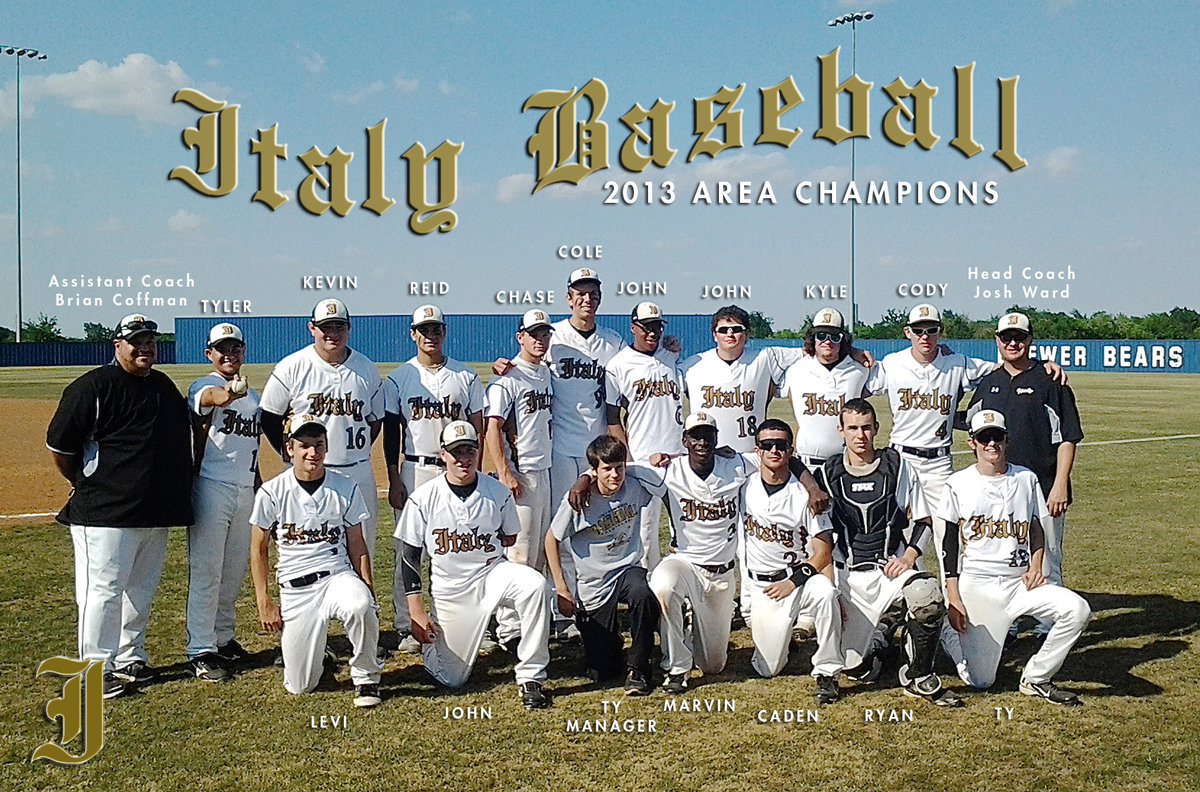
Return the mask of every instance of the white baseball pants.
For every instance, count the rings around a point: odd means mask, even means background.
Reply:
[[[249,519],[254,500],[254,489],[201,477],[194,482],[192,498],[196,523],[187,529],[187,549],[189,576],[186,614],[187,652],[188,659],[212,652],[234,638],[235,606],[247,569],[251,530]]]
[[[712,573],[674,555],[669,555],[658,564],[650,578],[650,586],[659,601],[662,613],[660,624],[664,654],[662,666],[669,674],[688,674],[695,664],[703,673],[718,673],[725,667],[734,599],[734,574],[732,570],[719,574]],[[692,622],[690,630],[684,630],[684,600],[691,602]]]
[[[819,574],[812,576],[783,600],[771,599],[764,590],[772,584],[751,579],[749,584],[753,608],[750,624],[754,650],[750,664],[762,677],[772,677],[778,674],[787,663],[793,626],[801,613],[809,615],[815,624],[817,649],[812,658],[812,675],[834,676],[843,669],[841,646],[842,621],[838,603],[838,591],[824,575]]]
[[[284,626],[281,638],[281,646],[284,664],[284,688],[295,694],[310,692],[317,686],[322,674],[329,619],[340,619],[351,643],[350,674],[354,685],[379,683],[381,667],[377,657],[378,631],[378,609],[370,590],[354,571],[345,569],[302,588],[280,588],[280,607]]]

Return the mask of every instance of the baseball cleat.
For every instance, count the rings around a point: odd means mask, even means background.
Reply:
[[[845,675],[850,679],[857,682],[868,683],[876,681],[881,675],[883,663],[881,658],[877,655],[872,655],[857,667],[844,671]]]
[[[408,632],[399,641],[397,650],[399,653],[412,654],[421,654],[420,642]],[[481,652],[483,648],[481,644]]]
[[[526,709],[540,709],[549,707],[549,700],[543,690],[541,683],[536,681],[527,681],[519,686],[521,702]]]
[[[136,660],[115,669],[110,673],[119,680],[128,683],[142,683],[151,681],[158,677],[158,671],[150,668],[144,661]]]
[[[939,677],[935,674],[930,674],[914,680],[910,680],[907,675],[909,665],[905,664],[899,670],[899,680],[905,695],[916,698],[923,698],[940,707],[952,708],[962,706],[964,701],[956,694],[942,687]]]
[[[230,641],[217,647],[216,654],[223,660],[230,662],[238,662],[243,660],[249,656],[249,652],[237,641],[232,638]]]
[[[823,675],[816,676],[816,685],[813,696],[814,700],[820,705],[826,705],[836,703],[840,696],[837,681],[833,676]]]
[[[672,674],[668,673],[665,678],[662,686],[665,692],[673,694],[681,694],[687,691],[688,685],[688,676],[686,673]]]
[[[630,696],[637,696],[648,695],[651,691],[651,685],[645,674],[636,669],[630,669],[626,678],[624,689],[625,695]]]
[[[368,708],[377,706],[382,702],[377,684],[364,684],[355,686],[355,694],[353,700],[354,706],[360,708]]]
[[[1039,683],[1034,683],[1021,680],[1019,687],[1019,692],[1026,695],[1042,697],[1056,704],[1071,706],[1080,705],[1083,703],[1076,694],[1059,688],[1051,682]]]
[[[558,642],[566,642],[576,640],[582,638],[576,625],[572,621],[561,625],[556,625],[555,637]]]
[[[107,672],[103,674],[102,691],[102,695],[104,699],[112,699],[123,695],[126,691],[126,684],[120,680],[111,672]]]
[[[226,680],[229,676],[227,669],[222,666],[218,655],[214,653],[207,653],[196,657],[191,660],[191,665],[196,677],[201,680],[212,682],[220,682]]]

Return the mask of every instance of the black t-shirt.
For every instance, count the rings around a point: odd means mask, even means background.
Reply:
[[[146,378],[128,373],[114,362],[87,372],[66,387],[47,431],[47,445],[52,451],[77,457],[80,469],[73,492],[56,518],[61,524],[115,527],[161,527],[190,525],[193,521],[191,502],[192,470],[191,425],[186,401],[172,381],[164,373],[152,370]]]
[[[1063,442],[1079,443],[1084,438],[1074,396],[1070,387],[1057,385],[1038,361],[1029,369],[1012,377],[1002,366],[987,375],[977,385],[968,408],[969,415],[981,409],[994,409],[1004,414],[1009,436],[1007,461],[1030,469],[1036,474],[1044,497],[1048,494],[1055,480],[1058,446]]]

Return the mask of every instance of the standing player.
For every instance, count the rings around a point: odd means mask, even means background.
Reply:
[[[340,299],[322,299],[314,308],[308,326],[314,344],[285,357],[274,368],[261,396],[263,433],[274,448],[284,454],[284,417],[307,414],[315,416],[324,423],[328,431],[328,449],[325,467],[339,471],[358,483],[369,513],[362,526],[369,557],[374,555],[378,501],[370,457],[370,447],[379,433],[384,415],[384,397],[381,377],[373,362],[347,345],[351,324],[349,312]]]
[[[609,433],[627,445],[630,461],[640,465],[648,465],[652,454],[660,452],[678,456],[682,454],[682,404],[680,380],[674,357],[659,351],[665,322],[658,306],[649,302],[641,302],[633,309],[630,325],[634,345],[623,349],[610,359],[606,375],[607,419]],[[640,514],[640,543],[643,553],[639,563],[652,572],[661,557],[659,537],[662,501],[656,498]]]
[[[646,569],[639,564],[644,556],[640,540],[641,516],[656,499],[638,482],[625,476],[627,449],[621,440],[605,434],[592,441],[587,450],[593,481],[589,503],[582,513],[575,513],[565,497],[558,510],[545,541],[545,551],[555,583],[559,611],[566,615],[575,614],[583,642],[588,675],[597,682],[613,678],[625,670],[625,691],[628,696],[650,694],[650,658],[660,617],[659,604],[648,584]],[[576,583],[574,592],[564,577],[559,556],[560,542],[568,546],[575,561]],[[624,655],[617,611],[619,604],[627,604],[630,623],[631,645],[627,659]]]
[[[951,476],[936,516],[946,522],[943,553],[950,623],[961,635],[960,676],[972,687],[986,689],[993,684],[1008,628],[1022,614],[1053,623],[1041,648],[1025,665],[1019,687],[1021,693],[1045,698],[1053,703],[1071,705],[1080,703],[1076,694],[1062,690],[1051,681],[1090,619],[1091,611],[1086,601],[1074,592],[1046,580],[1043,574],[1043,523],[1051,519],[1032,471],[1006,462],[1008,438],[1004,415],[992,410],[979,411],[971,420],[969,443],[977,463]]]
[[[856,398],[845,402],[839,416],[839,433],[844,441],[844,452],[830,457],[817,472],[818,479],[831,498],[831,520],[837,532],[834,560],[845,614],[841,637],[848,677],[860,681],[874,681],[882,670],[881,654],[894,630],[893,611],[899,608],[904,624],[902,650],[906,659],[900,677],[906,693],[944,707],[961,706],[961,698],[943,687],[933,668],[945,612],[940,585],[932,576],[915,569],[931,520],[918,476],[894,448],[875,449],[874,442],[879,428],[874,409],[866,399]]]
[[[839,697],[836,675],[842,670],[841,634],[842,622],[837,590],[833,587],[830,550],[833,527],[827,515],[813,515],[808,507],[808,495],[788,469],[792,450],[792,430],[784,421],[771,418],[759,424],[755,445],[760,462],[759,474],[747,480],[743,494],[742,538],[753,606],[750,623],[755,650],[751,662],[756,672],[765,677],[776,676],[787,662],[792,628],[802,611],[814,620],[818,648],[812,659],[815,687],[814,698],[820,704],[833,704]]]
[[[478,377],[472,369],[446,356],[443,351],[447,330],[442,311],[436,305],[422,305],[412,313],[410,335],[416,346],[416,356],[392,371],[384,381],[385,418],[383,432],[383,451],[388,471],[390,504],[394,510],[394,524],[399,525],[407,496],[419,486],[441,474],[445,468],[439,456],[441,431],[454,420],[467,420],[481,435],[484,392]],[[400,651],[419,652],[419,644],[411,637],[406,597],[401,580],[401,566],[397,555],[392,591],[396,630],[400,638]],[[396,540],[396,553],[400,551],[400,542]],[[403,462],[399,459],[403,447]]]
[[[157,324],[138,313],[124,316],[113,334],[114,361],[85,373],[66,387],[47,431],[47,444],[58,470],[73,486],[67,502],[55,519],[70,528],[74,553],[79,659],[104,661],[103,698],[113,698],[125,692],[125,683],[153,680],[144,646],[150,604],[161,575],[167,544],[167,527],[191,525],[191,431],[186,402],[168,376],[152,369],[157,357]]]
[[[239,661],[248,654],[234,638],[235,604],[246,572],[251,533],[249,519],[256,487],[261,483],[258,466],[260,428],[258,395],[240,374],[246,347],[241,329],[235,325],[221,322],[210,329],[205,354],[214,367],[212,372],[191,382],[187,400],[192,409],[198,470],[192,493],[195,523],[188,528],[187,654],[197,678],[217,682],[229,676],[223,663]]]
[[[403,543],[402,572],[414,636],[421,642],[425,667],[437,681],[452,688],[463,686],[476,660],[489,618],[502,604],[517,612],[521,636],[515,650],[518,660],[514,670],[523,705],[531,709],[549,706],[543,687],[549,657],[550,592],[543,577],[528,566],[504,560],[504,547],[512,545],[521,529],[511,493],[492,477],[478,475],[479,440],[472,424],[455,420],[442,431],[440,456],[447,472],[415,490],[410,497],[395,535]],[[430,554],[432,611],[427,614],[421,595],[421,551]]]
[[[1066,513],[1072,498],[1070,476],[1077,444],[1084,438],[1072,388],[1051,379],[1042,362],[1029,358],[1033,333],[1028,317],[1020,313],[1009,313],[999,319],[995,337],[1003,366],[982,378],[968,406],[968,417],[981,409],[997,410],[1005,416],[1010,436],[1006,457],[1010,462],[1031,469],[1037,477],[1052,520],[1042,525],[1045,537],[1043,573],[1050,582],[1062,585],[1062,544]],[[1043,634],[1049,627],[1044,624],[1037,629]]]
[[[311,692],[318,685],[323,667],[328,621],[333,618],[341,620],[352,646],[349,671],[355,687],[354,706],[370,708],[379,704],[380,664],[377,657],[378,619],[372,586],[371,567],[361,528],[369,513],[359,485],[344,474],[324,469],[328,433],[322,418],[303,414],[291,422],[287,451],[293,465],[260,487],[253,506],[250,564],[261,628],[269,632],[282,631],[281,643],[285,689],[294,694]],[[273,603],[268,592],[268,545],[273,538],[279,547],[276,569],[280,593],[280,604]]]

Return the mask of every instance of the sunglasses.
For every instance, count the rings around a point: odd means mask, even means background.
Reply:
[[[432,323],[418,326],[414,329],[422,335],[429,338],[439,337],[445,335],[445,326],[440,324]]]
[[[135,321],[121,326],[119,329],[119,338],[127,338],[134,334],[146,331],[157,332],[158,328],[157,323],[151,320]]]
[[[816,331],[814,337],[816,341],[825,342],[840,343],[843,338],[843,334],[840,332]]]
[[[758,448],[768,452],[775,451],[788,452],[791,447],[791,443],[784,439],[768,439],[757,442]]]
[[[943,328],[939,325],[928,327],[910,327],[911,332],[918,337],[939,335]]]
[[[991,429],[984,430],[977,434],[974,438],[976,442],[982,445],[997,444],[1003,442],[1006,438],[1006,434],[1000,430]]]
[[[1025,334],[1018,332],[1007,332],[997,336],[1002,343],[1007,344],[1015,343],[1020,344],[1028,343],[1030,337]]]
[[[651,321],[647,322],[639,321],[634,321],[634,324],[643,330],[644,332],[657,334],[662,332],[663,327],[663,323],[658,321]]]
[[[731,326],[719,326],[715,329],[715,333],[724,335],[729,334],[743,334],[747,329],[741,325],[733,325]]]

